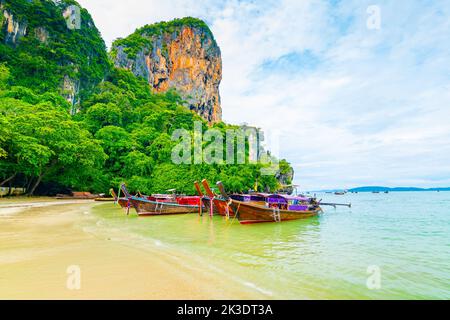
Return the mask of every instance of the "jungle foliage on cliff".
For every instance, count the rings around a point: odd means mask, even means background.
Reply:
[[[173,164],[171,157],[173,148],[179,142],[171,140],[173,131],[182,128],[192,132],[195,121],[201,122],[205,131],[208,124],[196,114],[183,107],[179,96],[173,91],[163,94],[152,94],[146,82],[124,70],[114,69],[105,81],[98,85],[91,96],[83,102],[82,111],[73,117],[68,114],[69,105],[62,97],[54,93],[38,94],[25,87],[7,85],[8,69],[1,65],[0,116],[1,129],[0,148],[0,184],[11,182],[15,185],[27,188],[28,192],[53,193],[66,189],[105,192],[111,187],[116,187],[122,182],[126,182],[132,192],[159,193],[175,187],[180,192],[194,194],[193,181],[206,178],[212,181],[222,180],[230,191],[237,192],[253,189],[257,180],[259,190],[276,189],[279,183],[274,176],[261,175],[262,164],[227,165],[223,164]],[[225,135],[226,130],[234,127],[222,123],[214,126]],[[288,164],[282,160],[281,169]],[[205,149],[209,143],[203,142]]]
[[[81,24],[79,29],[69,30],[63,13],[71,5],[78,5],[75,1],[65,0],[56,5],[53,1],[1,0],[1,18],[2,32],[0,32],[0,62],[7,62],[15,85],[27,87],[39,93],[55,92],[65,95],[71,94],[64,91],[64,79],[74,83],[74,103],[89,95],[92,89],[101,81],[109,70],[110,66],[105,44],[88,11],[84,9],[80,10]],[[4,16],[5,12],[12,16],[12,22],[25,31],[25,35],[15,34],[17,30],[9,30],[8,22]],[[11,40],[7,38],[12,32],[14,36]]]
[[[188,26],[202,31],[210,37],[216,46],[216,43],[214,37],[210,29],[206,23],[199,19],[191,17],[185,17],[180,19],[176,19],[167,22],[163,21],[155,24],[147,25],[137,29],[134,33],[125,38],[120,38],[114,41],[111,54],[114,56],[116,53],[116,47],[123,46],[129,58],[133,59],[142,48],[147,48],[148,51],[151,51],[152,45],[152,37],[164,34],[171,34],[180,32],[181,27]],[[166,55],[163,49],[163,54]]]

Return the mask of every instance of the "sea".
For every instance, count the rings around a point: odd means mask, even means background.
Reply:
[[[378,194],[368,193],[348,194],[340,196],[332,194],[316,194],[324,202],[351,203],[352,207],[325,207],[321,216],[290,222],[241,225],[234,219],[228,220],[219,216],[211,217],[194,214],[173,216],[139,217],[133,211],[127,216],[121,208],[108,204],[96,206],[92,213],[103,230],[115,229],[129,236],[129,240],[170,252],[181,252],[194,260],[189,262],[201,271],[218,274],[229,280],[230,285],[240,284],[251,288],[269,299],[450,299],[450,192],[392,192]]]

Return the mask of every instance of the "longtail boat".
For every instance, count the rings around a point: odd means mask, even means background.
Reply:
[[[129,208],[129,202],[127,198],[119,198],[115,192],[114,189],[111,188],[110,191],[110,193],[113,197],[116,203],[120,205],[121,207],[125,209]]]
[[[199,181],[195,181],[194,184],[196,190],[198,194],[201,198],[202,206],[199,211],[199,215],[203,215],[203,207],[206,208],[207,211],[209,211],[210,216],[214,215],[214,212],[216,212],[216,210],[213,202],[211,198],[211,197],[204,195],[202,191],[198,182]]]
[[[197,213],[201,208],[201,197],[176,197],[171,199],[168,197],[161,197],[162,195],[155,195],[145,198],[131,196],[123,183],[121,188],[131,205],[140,216],[148,216],[165,215],[180,214]]]
[[[95,198],[94,201],[99,202],[114,202],[116,201],[115,198],[109,198],[101,197],[97,197],[99,198]]]
[[[318,215],[322,210],[317,202],[311,198],[294,196],[280,195],[269,195],[265,197],[265,204],[263,205],[257,202],[248,201],[246,202],[233,199],[229,197],[229,204],[230,206],[236,214],[237,218],[241,224],[245,224],[269,222],[277,222],[301,219],[312,217]],[[219,189],[225,198],[226,193],[221,182],[218,182]]]

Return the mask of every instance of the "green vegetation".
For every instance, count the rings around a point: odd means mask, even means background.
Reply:
[[[6,87],[8,70],[1,65],[0,86],[4,88],[0,95],[0,121],[1,125],[0,152],[0,185],[13,181],[33,193],[42,181],[46,187],[53,186],[54,190],[72,189],[105,192],[111,187],[116,187],[125,180],[132,192],[158,193],[174,187],[181,192],[194,194],[193,181],[206,178],[212,181],[222,180],[231,192],[245,191],[254,188],[256,180],[260,190],[277,188],[278,183],[274,176],[260,176],[261,164],[230,165],[193,165],[176,165],[172,163],[171,152],[176,143],[171,138],[173,131],[182,128],[192,132],[195,121],[201,121],[205,130],[208,125],[199,116],[183,107],[179,96],[172,92],[161,95],[152,94],[147,84],[127,71],[115,69],[106,81],[97,86],[93,93],[83,104],[82,112],[71,118],[67,111],[67,103],[60,97],[48,94],[39,95],[24,87]],[[221,123],[214,127],[222,132],[234,127]]]
[[[16,85],[32,89],[39,93],[56,92],[61,94],[68,94],[61,91],[65,76],[74,82],[79,84],[79,91],[76,97],[77,102],[89,96],[91,91],[99,82],[103,80],[110,67],[105,45],[87,10],[81,9],[81,29],[69,30],[62,13],[66,7],[77,2],[66,0],[57,5],[50,1],[9,0],[2,1],[3,9],[13,15],[13,19],[22,26],[26,26],[26,36],[20,38],[14,43],[5,43],[6,32],[0,32],[0,62],[6,62],[11,72],[11,81]],[[44,39],[39,39],[38,33],[49,35]]]
[[[143,80],[137,78],[128,71],[116,69],[106,81],[98,86],[91,98],[82,105],[83,112],[76,116],[78,121],[83,122],[100,143],[108,156],[103,170],[104,184],[102,191],[111,186],[117,186],[121,181],[126,181],[131,191],[140,191],[144,193],[161,193],[170,188],[175,188],[180,192],[194,194],[195,190],[193,186],[193,181],[207,178],[212,181],[222,180],[230,190],[235,192],[253,189],[256,179],[260,182],[260,189],[270,188],[276,190],[278,182],[273,176],[265,177],[260,177],[260,165],[193,165],[176,165],[172,163],[171,154],[176,142],[171,139],[172,133],[177,129],[184,128],[192,133],[195,121],[202,121],[204,131],[208,128],[206,122],[194,113],[182,106],[180,97],[173,91],[160,95],[151,94],[148,84]],[[222,123],[214,126],[224,134],[226,130],[233,127]]]
[[[51,1],[9,0],[3,8],[14,13],[14,18],[28,25],[27,35],[15,43],[5,43],[5,32],[0,34],[0,186],[24,187],[29,194],[52,194],[78,190],[101,193],[126,181],[131,192],[160,193],[175,187],[179,192],[194,194],[193,181],[206,178],[212,181],[222,180],[230,193],[253,189],[257,181],[259,190],[276,190],[279,184],[274,176],[261,176],[261,164],[223,165],[192,164],[174,165],[171,158],[173,147],[178,143],[170,138],[176,129],[185,129],[193,136],[194,122],[200,121],[204,130],[208,128],[207,123],[196,114],[185,108],[179,95],[173,91],[162,94],[153,94],[147,82],[128,71],[114,68],[108,59],[104,44],[87,11],[82,9],[82,26],[80,30],[69,30],[61,13],[67,5],[76,2],[66,1],[56,7]],[[148,37],[163,32],[175,32],[182,24],[200,27],[210,33],[209,29],[203,21],[191,17],[141,28],[135,34],[144,34]],[[80,82],[80,91],[78,99],[80,113],[70,116],[72,105],[64,97],[60,87],[66,75]],[[48,31],[48,39],[42,43],[34,34],[39,27]],[[213,126],[224,134],[228,129],[237,127],[221,123]],[[140,46],[143,38],[131,36],[126,40]],[[283,162],[282,169],[286,170],[287,163]],[[204,142],[203,148],[210,144]]]
[[[28,89],[21,87],[14,87],[5,89],[0,92],[0,121],[1,125],[0,154],[1,158],[0,163],[0,184],[15,180],[16,184],[26,187],[30,194],[33,194],[42,181],[49,181],[65,186],[73,186],[79,188],[89,188],[94,185],[96,176],[101,174],[100,170],[107,156],[101,147],[99,141],[95,140],[89,132],[83,128],[83,124],[73,120],[67,111],[67,106],[60,104],[61,100],[57,99],[49,99],[48,95],[36,95]],[[6,68],[2,67],[3,73]],[[1,78],[5,79],[4,73]]]

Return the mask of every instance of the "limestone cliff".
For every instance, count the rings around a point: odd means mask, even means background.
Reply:
[[[295,188],[291,185],[294,178],[294,169],[290,166],[286,168],[280,168],[276,174],[275,177],[278,181],[281,188],[277,191],[280,192],[285,193],[292,194]]]
[[[18,42],[21,37],[25,36],[27,29],[27,23],[24,21],[22,22],[15,20],[13,14],[6,10],[1,10],[2,12],[1,23],[2,29],[4,25],[5,33],[5,37],[4,42],[14,45]],[[3,4],[1,4],[0,9],[3,9]]]
[[[127,38],[116,40],[113,45],[111,55],[116,66],[131,70],[135,75],[146,78],[154,92],[164,92],[172,88],[176,90],[186,102],[187,106],[196,112],[211,124],[222,120],[222,111],[220,103],[219,87],[222,77],[222,64],[220,50],[209,28],[203,21],[192,18],[185,18],[172,21],[149,25],[137,30]]]
[[[0,0],[0,63],[6,63],[11,71],[14,84],[32,89],[38,92],[57,92],[63,95],[73,106],[73,112],[77,111],[80,100],[89,94],[97,84],[103,80],[108,71],[110,66],[104,42],[89,13],[72,0]]]

